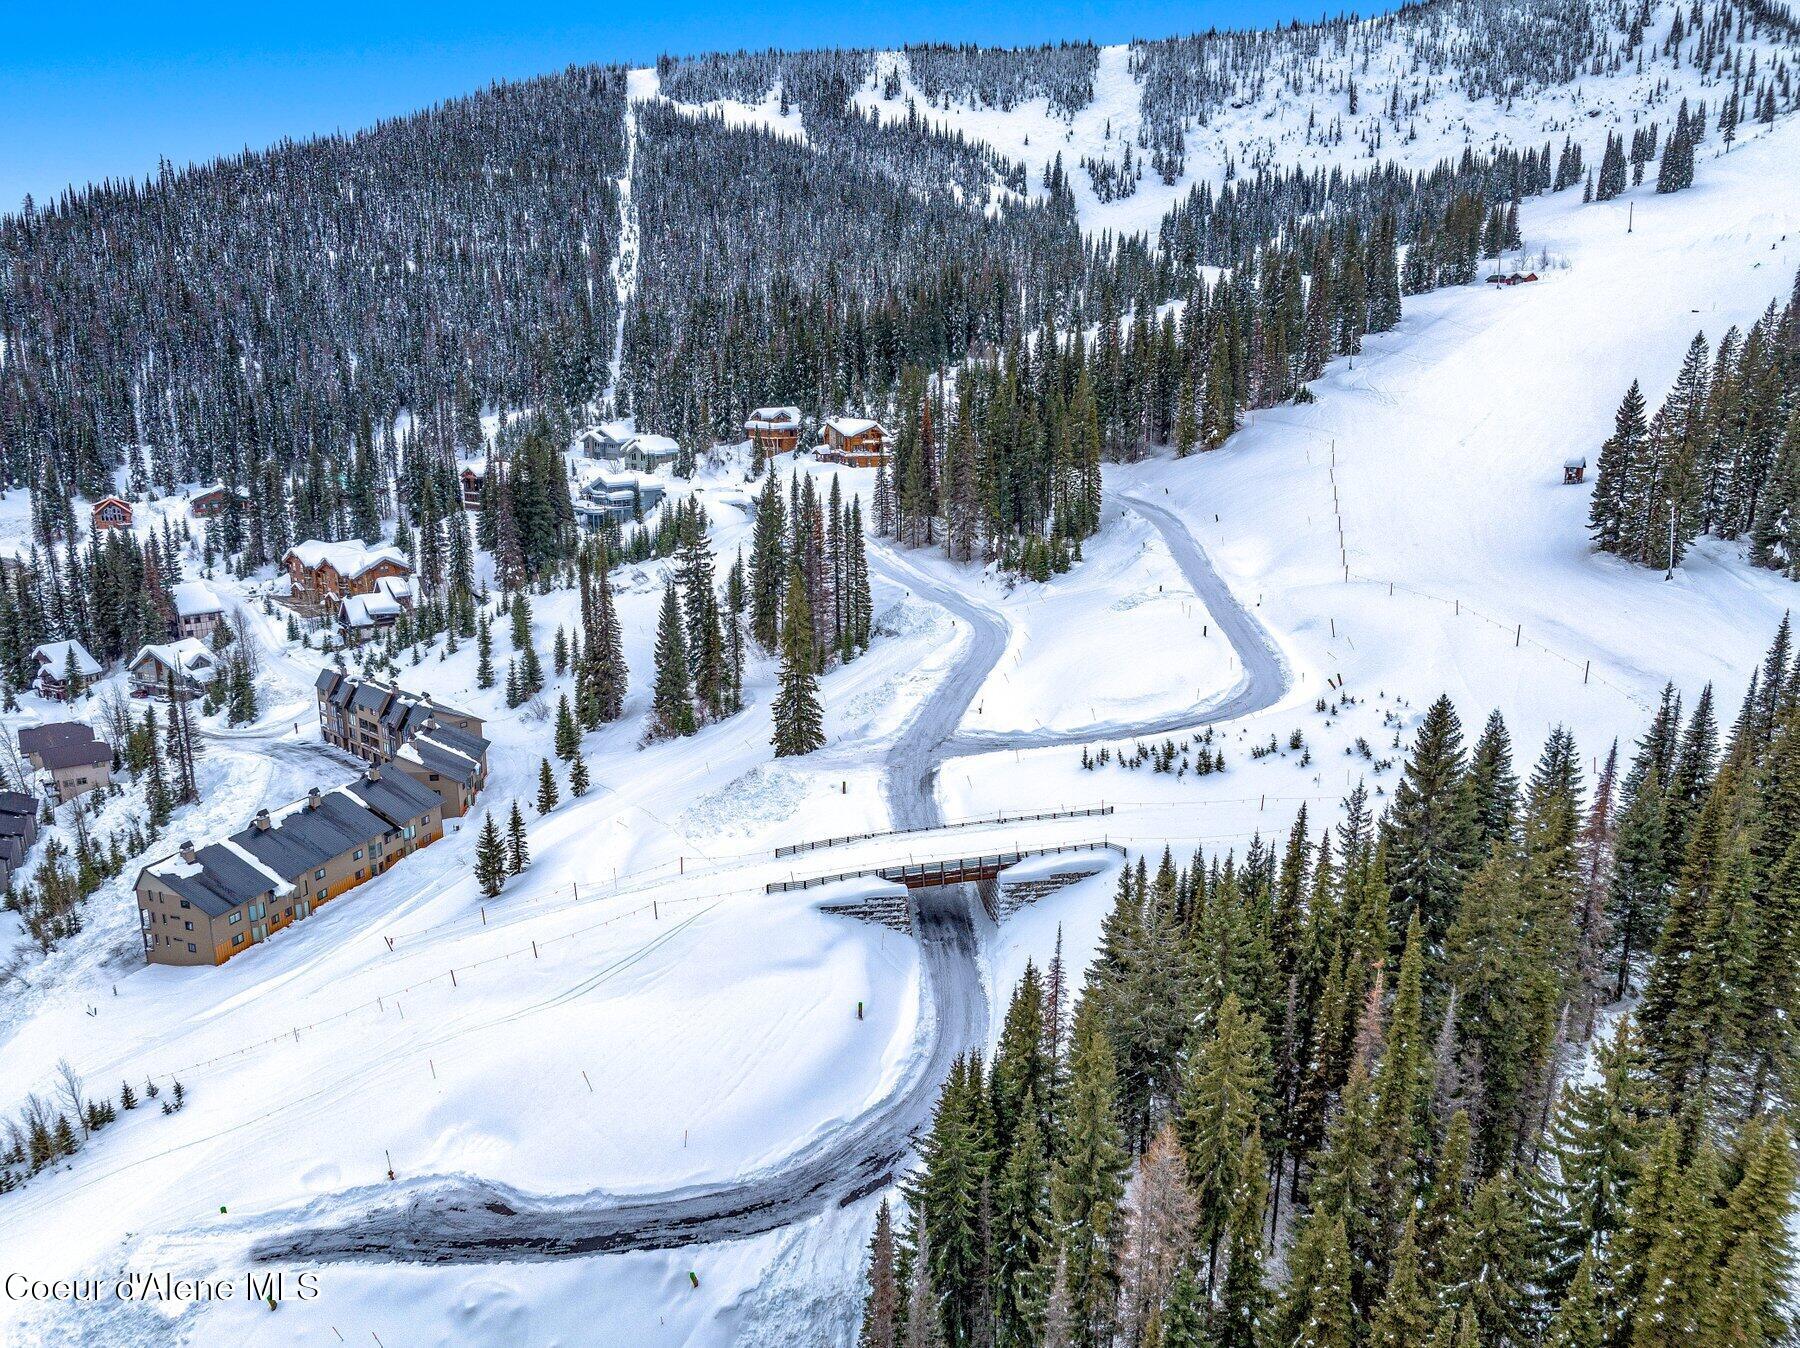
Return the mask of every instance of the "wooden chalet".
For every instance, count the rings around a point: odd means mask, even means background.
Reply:
[[[94,503],[92,507],[91,522],[93,533],[98,534],[117,528],[130,529],[133,521],[133,507],[129,502],[117,496],[107,496]]]
[[[358,541],[330,542],[311,540],[291,546],[282,560],[292,585],[292,605],[307,612],[323,612],[349,596],[375,593],[384,579],[410,579],[413,570],[406,554],[393,546],[366,547]]]
[[[234,498],[241,505],[247,500],[241,493],[234,493],[220,483],[197,491],[189,496],[188,502],[191,515],[197,518],[212,519],[222,514]]]
[[[70,673],[80,682],[99,677],[103,668],[79,641],[70,640],[41,644],[34,649],[32,656],[36,671],[33,686],[39,694],[49,700],[66,701],[71,694]]]
[[[764,459],[781,453],[790,452],[797,448],[800,431],[800,410],[793,406],[773,406],[754,409],[743,425],[747,438]]]
[[[879,468],[888,462],[889,435],[885,428],[874,420],[841,416],[828,419],[823,426],[823,443],[816,452],[817,459],[852,467]]]

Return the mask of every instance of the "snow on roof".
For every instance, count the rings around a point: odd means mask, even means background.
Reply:
[[[342,602],[342,617],[345,625],[355,628],[376,626],[381,620],[392,621],[406,611],[413,596],[412,584],[406,578],[384,577],[379,581],[375,590],[367,594],[347,596]]]
[[[679,452],[678,442],[671,437],[653,433],[635,435],[628,443],[627,448],[635,448],[646,454],[675,454]]]
[[[232,853],[264,877],[269,880],[276,896],[284,896],[294,891],[292,884],[267,866],[250,852],[228,837],[218,840],[218,845]]]
[[[17,732],[18,745],[22,752],[37,759],[44,769],[56,769],[110,762],[112,754],[110,747],[98,739],[90,726],[81,722],[57,722],[42,725],[22,727]]]
[[[395,620],[405,610],[404,605],[388,595],[379,592],[365,595],[352,595],[342,600],[342,618],[345,625],[354,628],[376,627],[382,619]]]
[[[128,667],[135,672],[146,659],[152,660],[169,670],[183,675],[194,682],[210,682],[216,673],[213,654],[205,643],[195,638],[185,638],[174,642],[145,645],[130,662]]]
[[[359,576],[382,562],[390,562],[410,570],[410,561],[406,553],[390,545],[368,547],[355,540],[335,542],[309,540],[293,545],[283,557],[293,557],[309,570],[328,564],[341,575],[348,577]]]
[[[772,429],[796,424],[800,418],[800,410],[794,406],[779,406],[761,407],[753,409],[745,423],[746,428],[763,429]]]
[[[635,417],[630,416],[586,426],[578,433],[578,437],[592,434],[599,435],[617,442],[624,442],[636,433]]]
[[[33,658],[41,665],[48,666],[54,675],[60,676],[67,667],[70,654],[73,653],[77,673],[85,677],[97,676],[102,672],[101,667],[87,650],[77,640],[44,643],[34,649]]]
[[[178,615],[182,617],[190,617],[223,612],[223,603],[212,589],[202,581],[181,582],[171,587],[170,594]]]
[[[879,423],[871,419],[855,417],[837,416],[827,420],[825,426],[840,436],[851,437],[865,433],[873,429],[882,429]]]

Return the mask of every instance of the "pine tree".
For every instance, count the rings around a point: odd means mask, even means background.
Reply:
[[[478,654],[476,680],[478,687],[485,689],[494,686],[495,677],[492,659],[492,639],[490,626],[485,614],[478,620],[477,631],[477,650]]]
[[[1355,1348],[1357,1336],[1351,1293],[1351,1256],[1341,1216],[1315,1216],[1304,1223],[1291,1252],[1287,1292],[1280,1318],[1279,1341],[1297,1348]]]
[[[896,1254],[890,1207],[885,1198],[878,1211],[876,1228],[869,1247],[868,1265],[865,1278],[867,1284],[858,1343],[859,1348],[897,1348],[898,1340],[900,1297],[895,1268]]]
[[[1077,1348],[1103,1348],[1111,1334],[1118,1283],[1118,1242],[1128,1154],[1115,1114],[1115,1067],[1094,1000],[1085,997],[1076,1015],[1070,1054],[1070,1074],[1059,1120],[1061,1139],[1051,1183],[1051,1208],[1061,1234],[1074,1342]]]
[[[573,760],[579,753],[580,735],[567,694],[562,694],[559,699],[555,722],[554,745],[556,756],[565,763]]]
[[[509,871],[504,840],[490,813],[484,815],[484,821],[477,841],[475,871],[481,892],[486,897],[495,897],[501,892]]]
[[[1392,1258],[1392,1268],[1383,1295],[1372,1316],[1367,1348],[1411,1348],[1426,1341],[1431,1331],[1433,1317],[1430,1298],[1422,1280],[1416,1236],[1415,1215],[1408,1211],[1401,1228],[1400,1237]]]
[[[1700,1324],[1721,1344],[1781,1343],[1789,1341],[1793,1329],[1792,1296],[1795,1250],[1791,1226],[1796,1174],[1791,1138],[1786,1124],[1778,1118],[1771,1121],[1757,1120],[1743,1131],[1733,1169],[1738,1178],[1716,1219],[1718,1248],[1713,1261],[1718,1274],[1712,1287],[1699,1289],[1705,1301]]]
[[[995,1296],[999,1343],[1006,1346],[1031,1344],[1048,1294],[1044,1282],[1057,1243],[1049,1202],[1050,1160],[1034,1094],[1028,1089],[1019,1102],[1019,1121],[995,1184],[994,1229]]]
[[[539,814],[547,814],[555,809],[559,801],[559,794],[556,779],[549,758],[541,758],[536,804]]]
[[[1633,528],[1634,512],[1645,504],[1644,480],[1647,431],[1644,400],[1638,383],[1634,380],[1616,412],[1614,434],[1601,446],[1596,469],[1596,482],[1590,507],[1589,527],[1596,546],[1601,550],[1628,555],[1641,540],[1641,530]]]
[[[586,794],[590,782],[588,770],[582,755],[577,750],[570,764],[569,775],[570,794],[578,799]]]
[[[791,569],[783,609],[781,640],[781,665],[777,693],[771,709],[773,725],[772,740],[777,757],[805,755],[824,745],[823,715],[818,696],[811,616],[801,569],[796,565]]]
[[[673,582],[665,585],[654,650],[654,687],[649,732],[652,739],[692,735],[697,728],[692,698],[686,644],[679,604]]]
[[[506,867],[508,874],[517,874],[529,866],[530,860],[525,821],[517,800],[512,804],[507,827],[506,848]]]
[[[1594,1276],[1596,1262],[1592,1255],[1585,1255],[1579,1263],[1566,1293],[1557,1307],[1546,1334],[1545,1348],[1607,1348],[1606,1325]]]
[[[1540,1242],[1546,1253],[1545,1283],[1553,1298],[1562,1295],[1585,1260],[1596,1260],[1603,1269],[1612,1238],[1624,1218],[1627,1196],[1637,1176],[1639,1154],[1646,1141],[1650,1112],[1642,1059],[1633,1040],[1629,1018],[1621,1018],[1613,1037],[1597,1049],[1598,1078],[1566,1089],[1550,1131],[1549,1144],[1553,1162],[1540,1204]]]
[[[1163,1311],[1158,1342],[1161,1348],[1213,1348],[1206,1330],[1205,1295],[1191,1268],[1184,1266],[1177,1272]]]
[[[1265,1283],[1263,1232],[1268,1193],[1268,1166],[1258,1129],[1253,1128],[1241,1146],[1236,1169],[1243,1183],[1235,1197],[1225,1240],[1225,1275],[1220,1289],[1213,1329],[1213,1348],[1258,1348],[1265,1338],[1269,1298]]]
[[[1455,914],[1456,898],[1476,859],[1472,851],[1473,824],[1469,794],[1460,789],[1464,773],[1460,723],[1447,697],[1440,697],[1427,711],[1395,792],[1385,825],[1392,918],[1403,923],[1417,909],[1428,955],[1440,949]]]
[[[1263,1083],[1267,1069],[1261,1029],[1243,1009],[1235,993],[1223,1001],[1211,1029],[1190,1054],[1179,1102],[1178,1132],[1189,1166],[1189,1180],[1196,1208],[1195,1242],[1205,1254],[1208,1287],[1212,1284],[1218,1255],[1237,1197],[1251,1178],[1237,1171],[1243,1139],[1258,1127],[1263,1111]]]

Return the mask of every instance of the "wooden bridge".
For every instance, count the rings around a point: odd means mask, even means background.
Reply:
[[[1022,849],[949,860],[866,867],[807,878],[772,882],[766,885],[766,893],[777,893],[808,889],[848,879],[874,877],[912,889],[929,888],[994,880],[1005,869],[1027,858],[1075,852],[1108,849],[1124,854],[1124,846],[1104,840]]]

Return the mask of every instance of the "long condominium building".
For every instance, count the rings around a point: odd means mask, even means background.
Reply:
[[[142,867],[136,886],[146,957],[149,962],[179,965],[218,964],[310,914],[320,905],[386,871],[399,860],[443,837],[444,802],[437,792],[402,772],[386,771],[377,763],[350,783],[326,791],[312,790],[306,798],[278,810],[260,810],[250,826],[226,838],[199,846],[185,841],[176,853]]]

